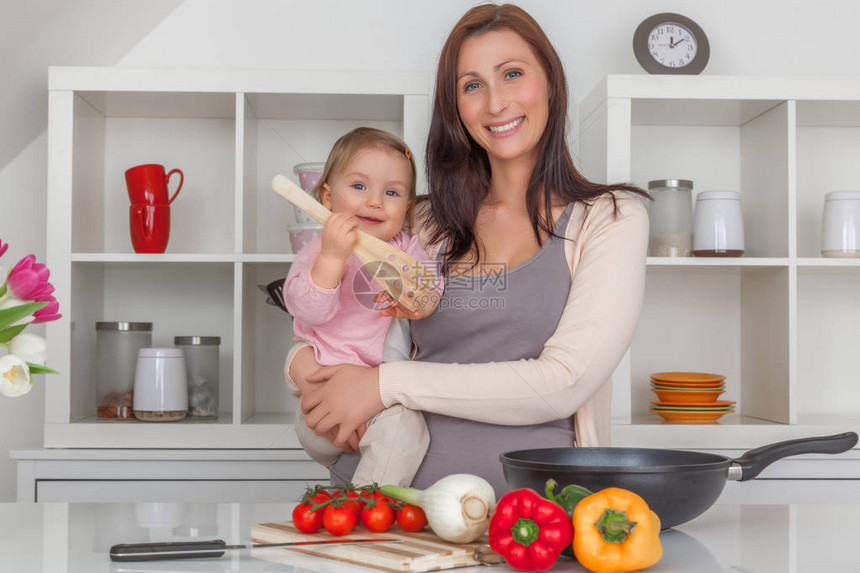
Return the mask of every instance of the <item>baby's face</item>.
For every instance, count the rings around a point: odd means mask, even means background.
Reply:
[[[321,192],[321,202],[333,212],[345,212],[352,213],[358,217],[361,230],[386,241],[392,238],[402,229],[406,215],[411,204],[410,187],[412,176],[410,163],[406,156],[390,148],[382,146],[373,146],[359,151],[342,172],[334,175],[328,184],[323,185]]]

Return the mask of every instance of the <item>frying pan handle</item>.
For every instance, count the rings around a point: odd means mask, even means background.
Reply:
[[[733,467],[737,464],[742,469],[739,476],[730,470],[728,479],[736,479],[740,481],[746,481],[757,477],[767,466],[780,459],[793,455],[818,453],[835,454],[844,452],[854,447],[858,441],[858,434],[853,431],[835,435],[822,437],[796,439],[763,446],[749,451],[733,461]]]

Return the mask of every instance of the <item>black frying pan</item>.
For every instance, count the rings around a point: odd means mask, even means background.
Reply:
[[[765,467],[778,460],[791,455],[818,453],[837,454],[848,450],[858,443],[858,435],[852,432],[831,436],[790,440],[750,450],[737,459],[715,454],[676,450],[636,448],[550,448],[514,451],[500,455],[506,482],[511,489],[530,488],[543,495],[547,479],[554,478],[561,487],[576,484],[596,491],[609,487],[619,487],[638,493],[658,515],[663,529],[684,523],[702,514],[717,500],[727,480],[745,481],[755,478]]]

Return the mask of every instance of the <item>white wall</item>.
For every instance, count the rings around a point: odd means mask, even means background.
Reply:
[[[5,3],[1,20],[8,23],[20,15],[31,23],[29,4],[54,4],[57,10],[41,10],[44,23],[30,30],[31,35],[16,34],[16,47],[0,51],[0,73],[12,69],[22,80],[11,87],[19,96],[14,101],[0,95],[0,120],[11,117],[14,121],[0,121],[0,139],[15,137],[18,147],[0,160],[0,237],[14,246],[4,259],[7,265],[31,251],[44,259],[46,229],[42,220],[45,210],[46,142],[43,132],[47,109],[32,110],[32,100],[45,101],[44,78],[46,64],[115,65],[130,67],[432,70],[446,33],[464,11],[478,2],[469,0],[198,0],[147,2],[94,0],[70,2],[44,1],[32,3]],[[522,0],[521,4],[541,23],[565,62],[573,101],[580,101],[606,73],[642,73],[631,52],[632,33],[640,21],[657,12],[676,11],[691,17],[703,27],[711,42],[711,60],[704,74],[860,74],[860,61],[856,57],[855,27],[860,17],[860,4],[854,0],[722,0],[609,0],[602,2],[579,0]],[[0,398],[0,501],[15,499],[14,465],[6,459],[9,450],[38,447],[41,443],[44,395],[42,387],[15,401]],[[49,39],[71,19],[78,34]],[[96,13],[98,25],[81,32],[88,24],[78,15]],[[40,50],[17,50],[25,42],[38,43]],[[156,6],[141,16],[140,5]],[[27,59],[9,64],[23,52]],[[77,46],[75,37],[87,39]]]

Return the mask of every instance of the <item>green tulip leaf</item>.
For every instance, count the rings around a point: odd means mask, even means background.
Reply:
[[[0,330],[0,344],[6,344],[19,334],[29,325],[24,324],[23,325],[13,326]]]
[[[0,310],[0,330],[4,330],[5,328],[45,307],[50,303],[46,302],[34,302]]]
[[[59,372],[49,367],[35,364],[27,362],[31,374],[59,374]]]

